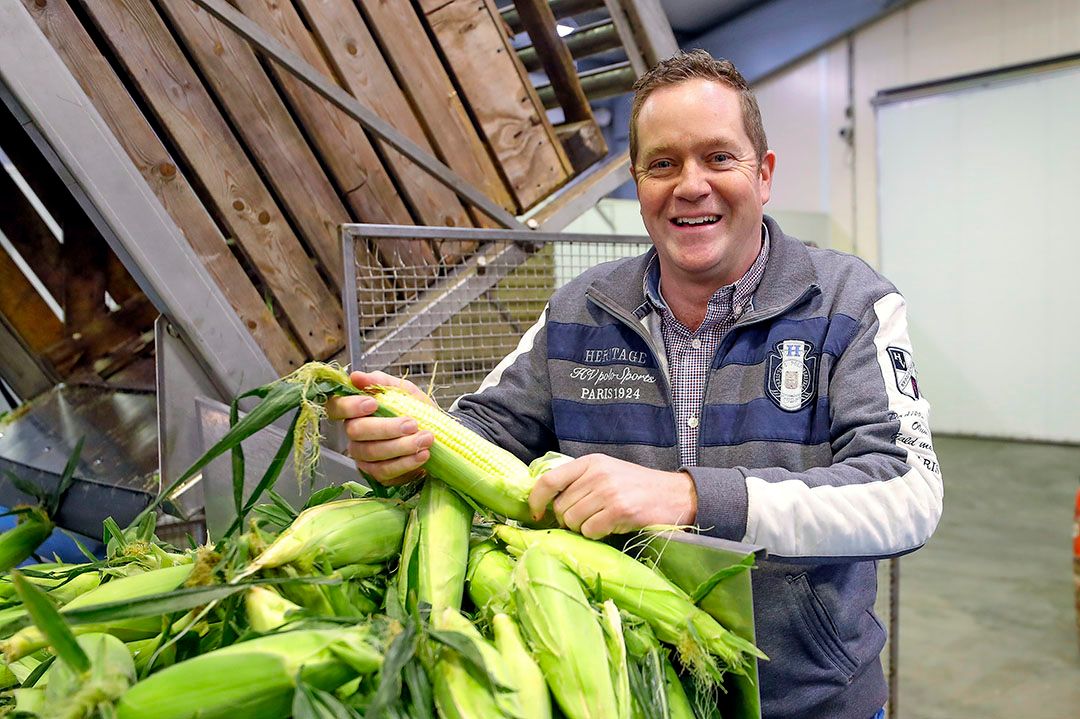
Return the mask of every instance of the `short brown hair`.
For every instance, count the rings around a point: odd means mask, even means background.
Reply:
[[[696,49],[689,52],[678,51],[675,55],[660,62],[640,77],[633,86],[634,95],[632,103],[629,130],[630,161],[636,161],[638,142],[636,124],[641,108],[649,96],[657,89],[678,84],[693,79],[702,79],[717,82],[731,87],[739,92],[744,128],[751,141],[759,162],[763,160],[768,148],[765,132],[756,98],[743,77],[729,60],[713,58],[706,50]]]

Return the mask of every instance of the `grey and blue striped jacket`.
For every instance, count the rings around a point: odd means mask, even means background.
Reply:
[[[895,287],[857,257],[808,247],[784,234],[771,218],[764,218],[772,240],[766,270],[751,305],[719,344],[699,417],[699,466],[686,468],[696,482],[699,526],[707,534],[764,546],[771,556],[753,573],[756,639],[772,660],[761,664],[760,687],[764,717],[871,717],[886,701],[886,687],[879,658],[887,633],[873,611],[876,589],[876,560],[913,551],[928,540],[942,512],[942,482],[929,431],[929,405],[920,392],[907,328],[906,303]],[[527,461],[553,448],[574,457],[599,452],[660,470],[680,470],[676,432],[658,319],[641,291],[649,254],[596,266],[555,292],[542,316],[474,394],[461,398],[453,409],[463,421]]]

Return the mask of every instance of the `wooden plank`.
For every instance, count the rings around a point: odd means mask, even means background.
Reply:
[[[580,173],[607,154],[607,146],[600,129],[594,121],[587,120],[579,122],[555,126],[557,135],[571,161],[576,172]]]
[[[339,301],[327,288],[256,171],[181,50],[149,0],[80,0],[158,119],[201,182],[215,210],[294,329],[309,356],[319,359],[332,355],[344,342],[343,317]]]
[[[190,185],[72,11],[65,2],[51,2],[42,7],[34,0],[23,0],[24,5],[97,109],[165,209],[181,229],[212,277],[278,372],[284,373],[300,366],[304,358],[274,317],[250,281],[208,213],[194,193]]]
[[[394,224],[413,224],[413,220],[377,153],[360,125],[285,70],[272,63],[271,68],[294,110],[359,220],[364,222]],[[293,5],[273,0],[234,0],[233,4],[268,33],[327,77],[334,77],[331,70]],[[412,243],[380,239],[373,244],[386,267],[423,267],[429,277],[437,272],[437,261],[429,243]]]
[[[488,0],[419,0],[427,23],[435,38],[485,137],[506,176],[520,212],[544,198],[567,180],[572,172],[571,164],[562,149],[503,28],[498,12]]]
[[[9,325],[31,352],[42,355],[46,348],[64,339],[64,327],[60,320],[52,311],[30,283],[9,255],[0,249],[0,312],[6,319]]]
[[[422,23],[411,4],[394,4],[379,0],[359,0],[359,4],[382,49],[385,60],[389,64],[438,154],[445,163],[506,209],[513,211],[515,207],[504,179],[469,116],[460,97],[428,37]],[[471,209],[470,213],[478,227],[495,227],[499,225],[481,212]]]
[[[0,168],[0,197],[4,208],[0,212],[0,230],[53,297],[59,301],[63,296],[64,278],[61,260],[61,245],[57,239],[8,172]]]
[[[398,86],[370,32],[354,4],[333,0],[298,0],[299,7],[338,77],[350,94],[426,151],[434,153],[404,94]],[[472,221],[454,192],[430,175],[418,165],[380,140],[378,144],[389,170],[398,178],[398,183],[414,211],[423,224],[435,226],[472,226]],[[446,243],[440,243],[441,255],[446,263]],[[467,245],[459,247],[454,243],[456,251],[470,251]]]
[[[241,136],[294,221],[299,232],[330,277],[336,291],[340,291],[343,271],[337,225],[351,221],[349,214],[254,53],[247,43],[190,0],[160,0],[162,6]],[[364,287],[386,289],[375,277],[367,276],[358,278]]]
[[[579,81],[573,58],[567,46],[556,30],[557,23],[547,0],[515,0],[521,21],[561,106],[567,123],[594,121],[592,110]]]
[[[142,295],[127,301],[115,312],[98,316],[46,349],[44,353],[64,374],[89,371],[99,376],[105,368],[112,364],[110,357],[129,359],[153,338],[153,324],[158,314],[152,304]]]

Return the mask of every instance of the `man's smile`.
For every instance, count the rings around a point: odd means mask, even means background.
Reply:
[[[721,215],[702,215],[700,216],[693,216],[675,217],[670,220],[672,224],[681,227],[689,227],[713,225],[720,221]]]

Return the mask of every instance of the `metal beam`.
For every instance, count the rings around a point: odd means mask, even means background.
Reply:
[[[226,397],[271,380],[278,376],[262,351],[112,133],[102,117],[23,6],[15,2],[0,3],[0,97],[9,108],[156,308],[170,317],[206,366],[208,374]]]
[[[259,51],[279,64],[323,97],[377,136],[404,154],[438,181],[506,228],[523,229],[523,225],[511,214],[446,165],[411,140],[313,67],[296,54],[286,48],[258,25],[223,0],[192,0],[247,41]]]
[[[731,59],[749,83],[753,84],[812,52],[881,17],[908,4],[912,0],[821,0],[811,3],[800,0],[774,0],[761,4],[703,34],[683,41],[681,47],[705,49],[715,56]]]
[[[23,402],[27,401],[50,389],[58,379],[37,357],[24,346],[5,318],[0,315],[0,376]]]

